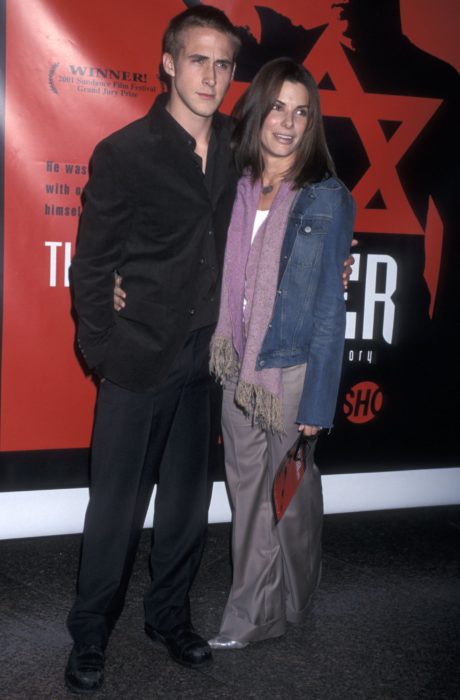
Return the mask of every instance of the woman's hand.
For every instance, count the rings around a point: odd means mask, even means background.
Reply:
[[[322,428],[319,426],[304,425],[300,424],[298,429],[300,433],[302,431],[304,436],[309,437],[315,436],[316,435],[320,432]]]
[[[114,286],[113,297],[114,309],[119,312],[122,309],[126,306],[125,300],[127,295],[121,287],[122,277],[116,273],[115,276],[115,281]]]

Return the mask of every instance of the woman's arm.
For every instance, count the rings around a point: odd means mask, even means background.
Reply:
[[[313,308],[313,332],[307,358],[307,369],[303,391],[299,407],[297,422],[307,430],[307,434],[315,434],[321,427],[328,428],[332,427],[341,373],[345,328],[345,307],[342,276],[344,259],[348,256],[352,238],[355,209],[354,201],[346,188],[342,186],[339,190],[329,190],[329,196],[336,198],[331,225],[326,235],[322,254],[319,280]]]

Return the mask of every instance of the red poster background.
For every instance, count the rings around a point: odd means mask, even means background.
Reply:
[[[6,52],[3,335],[2,342],[0,451],[46,450],[85,447],[89,444],[95,391],[92,379],[84,374],[74,351],[74,327],[69,290],[65,283],[66,265],[66,244],[74,244],[78,222],[79,194],[86,180],[85,169],[95,144],[105,135],[147,112],[159,86],[156,79],[162,33],[170,16],[184,10],[184,3],[174,0],[167,3],[137,0],[128,3],[109,0],[82,0],[65,3],[61,0],[7,1]],[[457,0],[401,0],[402,31],[418,46],[459,68],[460,64],[457,31],[460,9]],[[289,17],[293,24],[308,28],[330,23],[327,32],[328,50],[312,51],[306,63],[319,82],[327,71],[337,84],[348,79],[341,58],[344,25],[329,0],[279,2],[262,3]],[[260,41],[260,23],[253,2],[215,1],[238,26],[248,26],[256,39]],[[439,106],[440,100],[416,98],[406,103],[402,99],[398,116],[420,130]],[[398,231],[409,234],[423,233],[392,179],[380,174],[388,189],[387,194],[399,212]],[[358,89],[355,94],[322,92],[323,110],[330,114],[350,113],[363,98]],[[357,231],[380,231],[384,214],[364,210],[371,191],[361,191],[359,182],[354,193],[359,207]],[[367,131],[369,148],[379,149],[381,135],[373,132],[361,103],[361,134]],[[223,108],[228,109],[245,84],[234,83]],[[438,267],[427,272],[435,286]],[[110,81],[114,92],[102,92]],[[50,265],[55,254],[55,277]],[[57,207],[63,207],[63,215],[56,215]]]

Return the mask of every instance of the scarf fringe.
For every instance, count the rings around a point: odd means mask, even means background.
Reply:
[[[233,376],[237,376],[239,372],[239,364],[237,354],[230,339],[222,336],[213,336],[210,346],[210,371],[221,384],[228,378]]]
[[[254,424],[256,424],[263,430],[284,435],[285,431],[283,417],[282,404],[280,397],[267,390],[264,386],[252,384],[240,379],[237,385],[235,396],[235,401],[244,411],[247,415],[251,417]]]
[[[279,396],[267,390],[264,386],[253,384],[243,380],[238,380],[235,396],[235,402],[242,408],[246,415],[252,418],[253,424],[257,424],[261,429],[284,435],[285,431],[283,418],[282,403]],[[239,367],[238,356],[230,339],[222,336],[214,336],[211,341],[210,350],[210,370],[220,383],[231,377],[237,377],[239,373]]]

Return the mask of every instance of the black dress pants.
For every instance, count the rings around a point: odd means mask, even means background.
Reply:
[[[157,630],[165,632],[190,619],[188,594],[200,562],[206,533],[208,500],[207,496],[210,411],[208,357],[212,326],[190,333],[168,376],[157,391],[149,393],[131,392],[106,380],[101,383],[98,395],[92,445],[90,498],[85,520],[76,599],[68,618],[68,627],[76,645],[98,643],[105,647],[113,627],[121,612],[138,543],[155,480],[158,475],[150,562],[152,581],[144,600],[146,622]]]

